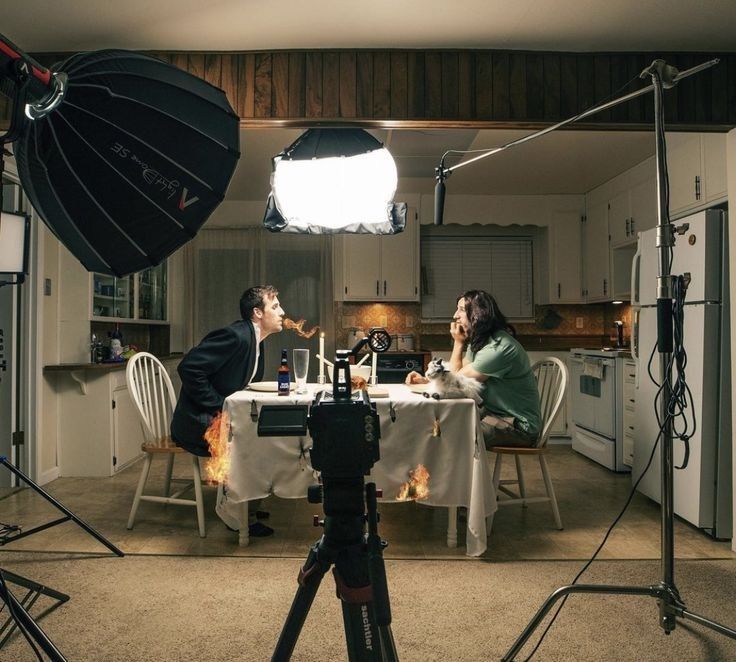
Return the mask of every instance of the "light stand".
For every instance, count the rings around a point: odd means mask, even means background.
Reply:
[[[513,660],[546,615],[559,599],[573,593],[585,593],[627,595],[647,595],[657,599],[659,608],[659,624],[667,635],[675,629],[678,618],[692,621],[736,640],[736,631],[707,618],[689,611],[680,596],[674,581],[674,506],[673,495],[674,473],[673,450],[673,420],[668,409],[672,391],[667,374],[670,369],[673,350],[673,278],[670,272],[670,250],[674,243],[673,230],[669,221],[663,114],[663,88],[673,87],[682,75],[662,60],[656,60],[642,72],[641,77],[651,76],[654,89],[658,212],[658,227],[656,245],[659,249],[657,291],[657,338],[663,394],[660,404],[661,441],[661,580],[657,585],[647,586],[605,585],[568,585],[558,588],[551,594],[502,659],[506,661]]]

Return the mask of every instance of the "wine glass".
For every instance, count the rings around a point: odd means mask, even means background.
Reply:
[[[296,384],[296,388],[295,392],[298,394],[302,394],[307,392],[306,382],[309,363],[309,349],[293,349],[293,367]]]

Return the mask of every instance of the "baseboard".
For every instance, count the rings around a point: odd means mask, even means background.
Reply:
[[[55,467],[42,473],[35,482],[40,485],[44,485],[60,477],[60,472],[59,467]]]
[[[554,437],[549,439],[547,443],[548,446],[555,445],[564,445],[571,446],[572,441],[571,437]]]

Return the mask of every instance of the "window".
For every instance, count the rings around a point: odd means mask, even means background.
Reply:
[[[197,343],[211,330],[227,325],[239,318],[239,299],[245,288],[259,284],[273,284],[279,291],[279,299],[288,317],[294,320],[305,319],[305,331],[317,324],[331,330],[333,322],[331,238],[325,235],[306,236],[300,235],[271,234],[260,228],[202,230],[194,241],[195,304],[194,309],[193,342]],[[269,337],[265,344],[265,380],[275,380],[282,347],[288,349],[290,363],[292,359],[291,349],[297,347],[310,349],[310,379],[316,375],[319,334],[315,333],[310,339],[301,338],[291,331]]]
[[[474,236],[452,237],[422,237],[421,246],[422,276],[422,318],[427,319],[449,319],[455,309],[457,297],[467,290],[476,289],[486,290],[494,296],[506,317],[512,319],[532,318],[534,314],[533,299],[533,240],[529,237],[484,237]]]

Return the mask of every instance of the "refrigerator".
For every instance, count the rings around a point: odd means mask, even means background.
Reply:
[[[730,333],[728,303],[728,270],[726,213],[720,210],[706,210],[676,221],[675,226],[684,229],[683,234],[676,234],[671,271],[674,276],[690,272],[691,280],[685,296],[683,344],[687,355],[686,382],[692,392],[693,408],[688,414],[694,415],[697,423],[696,431],[689,440],[690,454],[687,467],[674,471],[674,513],[717,538],[732,538],[732,520]],[[639,234],[637,251],[632,262],[632,311],[633,325],[632,354],[637,364],[634,445],[632,481],[636,483],[646,466],[659,432],[655,410],[655,396],[658,388],[649,378],[648,364],[654,377],[659,381],[659,353],[655,350],[657,336],[656,293],[658,270],[657,227]],[[638,487],[639,491],[659,503],[661,487],[660,441],[649,469]],[[686,445],[676,438],[672,444],[675,467],[682,465]]]

